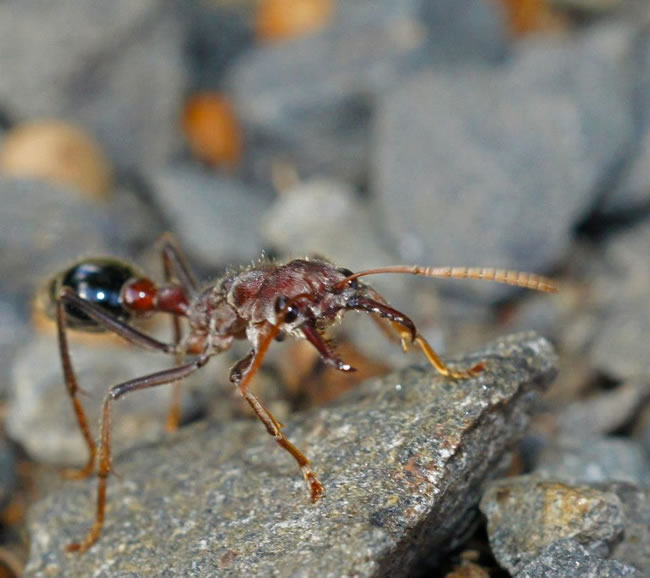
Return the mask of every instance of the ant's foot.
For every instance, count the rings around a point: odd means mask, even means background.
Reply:
[[[312,503],[316,503],[320,499],[324,493],[324,488],[315,475],[312,471],[305,473],[305,477],[310,487]]]
[[[82,468],[78,469],[72,468],[65,469],[61,474],[64,479],[75,480],[81,480],[87,478],[94,473],[95,467],[95,461],[94,456],[88,463],[87,465]]]

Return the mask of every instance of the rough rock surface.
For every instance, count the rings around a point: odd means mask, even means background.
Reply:
[[[291,457],[277,449],[259,422],[201,423],[160,444],[138,448],[120,457],[114,464],[121,477],[109,480],[107,522],[99,542],[83,556],[65,555],[63,545],[81,536],[89,526],[94,508],[95,481],[74,485],[40,503],[31,512],[32,550],[25,577],[76,576],[176,576],[193,577],[224,574],[317,576],[328,575],[408,575],[420,559],[448,548],[481,493],[485,480],[496,473],[513,442],[522,434],[535,401],[555,375],[556,356],[546,340],[530,333],[506,337],[459,361],[463,366],[486,358],[489,370],[477,378],[455,382],[441,377],[430,367],[413,367],[367,383],[332,406],[291,416],[284,433],[308,454],[325,487],[325,496],[315,505],[309,503],[307,489]]]
[[[611,558],[632,566],[639,570],[641,576],[650,576],[650,489],[642,489],[627,483],[613,482],[613,483],[598,485],[600,489],[615,493],[622,502],[625,519],[625,530],[623,540],[615,546],[611,554]]]
[[[588,486],[572,486],[552,480],[543,480],[533,475],[504,479],[491,484],[481,501],[480,507],[488,519],[488,534],[492,550],[500,565],[515,574],[525,565],[539,555],[544,547],[561,538],[573,538],[595,555],[603,557],[609,554],[613,545],[620,541],[624,526],[623,506],[616,494],[597,490]]]

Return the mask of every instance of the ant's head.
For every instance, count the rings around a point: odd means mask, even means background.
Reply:
[[[273,303],[273,312],[269,311],[266,317],[278,330],[279,335],[290,334],[300,337],[307,337],[312,343],[317,339],[314,334],[337,322],[345,312],[353,310],[370,313],[376,316],[385,318],[398,324],[414,338],[416,333],[412,321],[403,314],[389,307],[384,299],[371,287],[358,280],[353,272],[346,268],[338,267],[321,259],[294,260],[275,271],[272,282],[268,284],[268,292],[265,296],[273,299],[264,299],[268,304]]]
[[[344,283],[345,279],[353,273],[348,269],[339,267],[320,259],[293,260],[278,270],[270,286],[268,295],[272,301],[274,322],[286,332],[291,332],[305,324],[326,324],[336,319],[339,314],[349,307],[349,301],[355,297],[365,294],[367,288],[354,278],[348,283]]]

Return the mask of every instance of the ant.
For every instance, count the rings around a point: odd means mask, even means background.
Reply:
[[[301,470],[315,503],[325,492],[305,455],[284,436],[281,425],[248,388],[260,367],[271,343],[288,335],[306,340],[315,347],[325,364],[343,372],[353,372],[354,368],[336,355],[323,336],[323,331],[334,324],[348,311],[363,311],[388,320],[399,336],[404,352],[414,342],[439,373],[453,379],[474,377],[486,368],[483,362],[463,371],[447,366],[419,332],[411,319],[390,306],[380,294],[359,279],[367,276],[387,273],[410,274],[433,278],[458,278],[485,279],[545,292],[558,291],[552,281],[537,275],[498,269],[455,267],[392,266],[354,272],[318,258],[296,259],[283,264],[265,261],[226,274],[213,283],[203,287],[198,285],[186,261],[170,235],[164,235],[161,244],[165,284],[158,286],[130,264],[110,258],[85,258],[53,277],[46,286],[48,314],[56,319],[58,340],[64,378],[78,424],[89,450],[89,458],[86,466],[71,473],[69,477],[86,478],[98,469],[98,489],[95,521],[81,542],[67,545],[67,551],[86,551],[99,539],[105,516],[107,479],[111,471],[112,458],[110,425],[112,403],[128,393],[166,384],[174,384],[174,393],[167,423],[168,429],[176,429],[179,421],[179,382],[206,364],[212,356],[228,350],[236,339],[247,339],[251,344],[251,351],[231,368],[229,378],[278,444],[293,456]],[[99,439],[95,444],[79,395],[82,391],[78,386],[69,351],[67,329],[87,331],[111,331],[135,346],[175,356],[176,363],[174,367],[118,384],[110,388],[102,406]],[[173,343],[159,341],[132,326],[129,320],[153,313],[166,313],[173,317]],[[187,319],[188,333],[182,335],[180,318]]]

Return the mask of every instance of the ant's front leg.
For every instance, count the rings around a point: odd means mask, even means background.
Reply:
[[[407,353],[410,343],[416,342],[431,364],[441,375],[455,379],[465,379],[473,377],[485,370],[485,364],[481,362],[466,370],[460,370],[449,367],[443,361],[428,342],[417,330],[412,320],[404,314],[379,301],[365,297],[355,297],[350,304],[348,308],[370,312],[390,320],[392,325],[397,331],[400,337],[403,350]]]
[[[270,345],[279,331],[277,327],[272,326],[261,339],[255,348],[231,370],[231,378],[236,384],[240,393],[249,404],[268,432],[280,446],[292,455],[301,469],[310,489],[312,501],[316,502],[324,492],[324,488],[312,470],[310,460],[282,434],[282,424],[263,406],[259,400],[248,388],[254,376],[260,368]],[[245,371],[243,377],[241,371]]]
[[[71,359],[67,335],[67,318],[66,305],[72,305],[98,323],[103,328],[116,334],[133,344],[146,349],[160,351],[166,353],[175,353],[176,347],[156,340],[150,337],[107,313],[99,307],[81,298],[71,288],[64,288],[57,299],[56,310],[57,332],[61,361],[66,385],[80,430],[89,449],[89,458],[87,464],[79,470],[69,470],[64,473],[65,477],[76,478],[85,478],[94,472],[96,449],[95,441],[91,435],[87,417],[79,396],[80,390]]]
[[[105,399],[102,407],[98,454],[98,489],[95,521],[89,531],[81,542],[69,544],[65,550],[84,552],[96,542],[101,532],[105,517],[107,480],[111,470],[112,461],[111,440],[111,404],[127,393],[152,387],[176,382],[190,375],[207,363],[210,357],[209,353],[205,353],[189,363],[121,383],[111,388]]]

